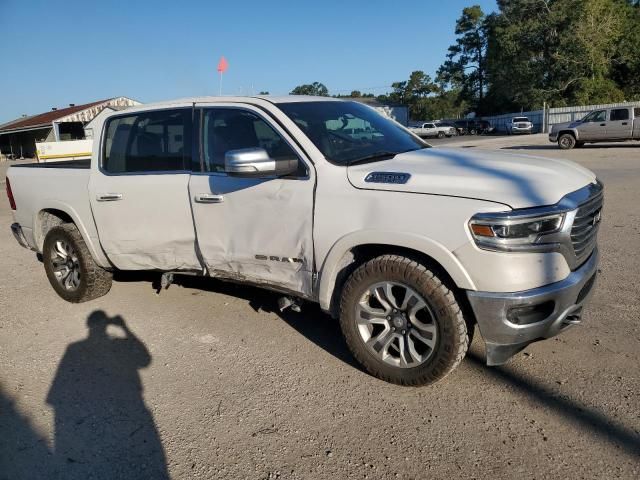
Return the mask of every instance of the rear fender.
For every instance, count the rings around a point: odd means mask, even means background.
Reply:
[[[70,205],[56,200],[46,199],[44,203],[38,206],[35,210],[32,222],[32,229],[35,246],[38,252],[42,252],[44,242],[44,238],[42,234],[42,226],[40,223],[40,212],[47,210],[58,210],[68,215],[76,226],[80,233],[96,263],[103,268],[112,268],[111,264],[100,246],[97,231],[92,216],[89,224],[85,223],[81,218],[77,211]]]

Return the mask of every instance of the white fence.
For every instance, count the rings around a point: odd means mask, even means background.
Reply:
[[[507,131],[506,125],[510,122],[513,117],[522,116],[528,117],[533,124],[535,133],[547,133],[553,125],[561,123],[570,122],[581,118],[591,111],[605,108],[628,107],[640,107],[640,102],[626,102],[620,103],[593,105],[552,108],[548,108],[545,110],[512,113],[488,117],[484,117],[498,132],[503,133]]]

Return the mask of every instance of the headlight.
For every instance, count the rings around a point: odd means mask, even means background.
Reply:
[[[516,251],[538,250],[546,244],[555,242],[551,235],[561,231],[565,221],[566,213],[551,214],[535,216],[528,215],[520,217],[516,214],[510,212],[503,214],[480,214],[473,217],[469,223],[469,228],[476,243],[479,247],[493,250]]]

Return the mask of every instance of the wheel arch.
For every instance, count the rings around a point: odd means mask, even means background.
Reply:
[[[334,244],[324,260],[319,281],[318,298],[320,305],[323,310],[335,315],[341,287],[353,270],[363,263],[380,255],[389,254],[396,254],[415,259],[435,270],[454,287],[461,289],[475,290],[476,288],[472,280],[457,258],[441,244],[427,238],[409,234],[365,231],[367,232],[358,232],[342,238]]]
[[[33,220],[33,235],[36,247],[39,252],[42,252],[45,236],[53,227],[67,223],[73,223],[78,229],[89,251],[99,266],[110,269],[111,265],[101,248],[93,240],[86,226],[76,211],[69,205],[56,201],[51,201],[37,210]]]
[[[577,131],[570,129],[566,129],[558,132],[558,139],[559,139],[561,135],[568,134],[572,135],[576,141],[579,140],[579,136],[577,133]]]

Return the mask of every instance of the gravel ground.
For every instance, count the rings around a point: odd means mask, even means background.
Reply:
[[[462,148],[512,149],[512,153],[568,158],[594,170],[606,185],[606,207],[600,238],[602,256],[600,281],[582,324],[551,340],[533,344],[503,367],[485,368],[483,347],[478,334],[464,363],[444,381],[432,387],[404,388],[383,383],[361,371],[354,363],[341,338],[337,323],[309,304],[301,313],[276,313],[277,295],[256,289],[186,278],[157,296],[148,275],[121,275],[107,296],[81,306],[65,303],[54,294],[34,254],[17,246],[8,229],[12,217],[5,196],[0,203],[0,349],[0,479],[177,478],[247,478],[251,479],[344,478],[639,478],[640,463],[640,143],[596,146],[561,153],[541,135],[522,137],[491,137],[456,139],[453,145]],[[1,166],[0,181],[4,181],[5,164]]]

